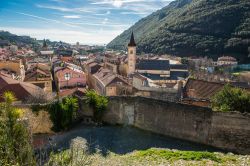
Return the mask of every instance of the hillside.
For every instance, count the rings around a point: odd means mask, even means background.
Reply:
[[[208,56],[215,59],[224,54],[233,56],[242,62],[247,60],[250,61],[248,57],[248,46],[250,46],[250,0],[177,0],[162,9],[155,12],[139,21],[108,44],[108,48],[121,49],[125,49],[132,31],[133,29],[138,46],[138,51],[147,53],[170,54],[181,56]]]
[[[20,36],[13,34],[10,33],[6,31],[0,31],[0,41],[2,40],[7,41],[12,44],[15,44],[21,46],[26,45],[30,45],[37,44],[37,41],[34,39],[28,36]]]

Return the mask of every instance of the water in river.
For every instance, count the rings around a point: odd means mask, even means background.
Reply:
[[[74,129],[68,132],[59,135],[53,136],[51,138],[57,148],[61,148],[65,149],[69,148],[70,142],[73,138],[80,137],[85,138],[88,142],[93,153],[97,148],[104,156],[110,151],[119,154],[125,154],[131,152],[135,150],[143,150],[155,147],[158,148],[163,148],[183,150],[202,151],[220,151],[214,148],[199,144],[193,143],[186,141],[174,138],[164,136],[160,135],[150,132],[131,127],[111,126],[96,127],[86,126],[82,126]]]

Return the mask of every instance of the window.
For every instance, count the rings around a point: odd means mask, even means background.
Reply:
[[[65,73],[64,77],[65,79],[66,80],[70,80],[71,76],[70,73]]]
[[[130,54],[133,54],[133,50],[130,50]]]

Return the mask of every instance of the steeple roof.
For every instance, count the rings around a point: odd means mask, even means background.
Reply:
[[[133,47],[137,46],[136,45],[133,32],[132,32],[129,44],[128,45],[128,46]]]
[[[43,48],[47,48],[47,44],[45,39],[44,38],[43,44]]]

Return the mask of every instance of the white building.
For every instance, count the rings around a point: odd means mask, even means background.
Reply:
[[[237,60],[233,57],[227,56],[221,56],[223,57],[219,57],[217,63],[218,66],[222,66],[229,65],[229,66],[236,65],[238,64]]]

